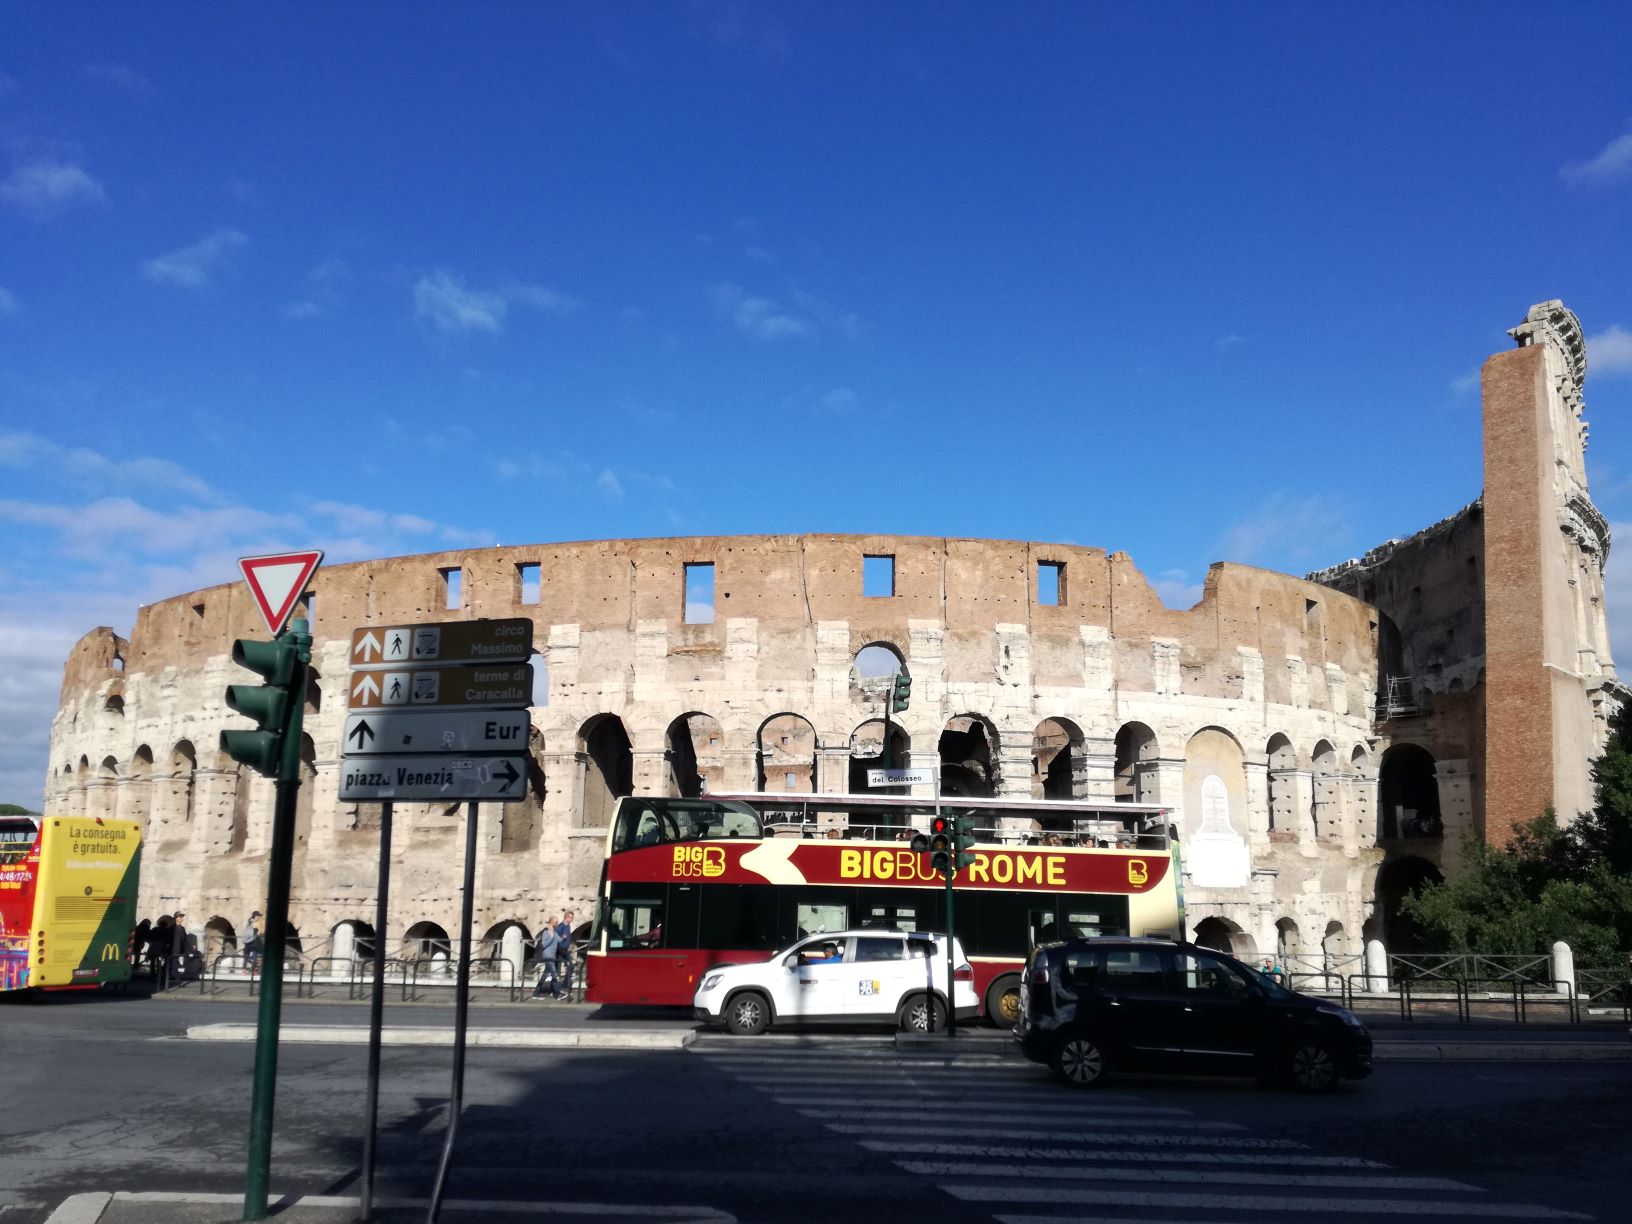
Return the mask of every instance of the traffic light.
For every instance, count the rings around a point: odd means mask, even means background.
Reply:
[[[908,709],[911,686],[911,676],[905,673],[899,673],[895,675],[890,699],[892,712],[897,712]]]
[[[955,865],[960,870],[974,864],[975,856],[972,849],[975,844],[975,826],[973,817],[961,816],[954,819]]]
[[[305,622],[296,621],[292,629],[271,642],[241,638],[233,643],[232,661],[262,676],[268,683],[259,686],[235,685],[227,687],[225,700],[229,708],[256,721],[257,731],[229,730],[220,732],[219,747],[222,752],[268,777],[279,777],[287,738],[298,737],[305,682],[303,647],[309,651],[310,636],[300,631]]]
[[[931,823],[931,833],[929,841],[932,867],[950,876],[954,873],[954,848],[951,822],[943,817],[934,817]]]

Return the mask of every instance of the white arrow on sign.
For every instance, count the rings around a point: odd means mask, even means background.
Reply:
[[[448,752],[463,754],[524,751],[528,743],[530,719],[527,709],[499,710],[444,709],[416,711],[398,710],[353,714],[346,719],[341,742],[342,754],[348,758],[362,755]]]
[[[357,642],[353,650],[353,658],[366,662],[376,659],[383,654],[383,644],[377,635],[370,631]]]
[[[360,673],[352,691],[353,697],[361,695],[366,699],[368,696],[379,697],[380,690],[373,673]]]
[[[511,802],[524,798],[527,791],[525,756],[455,758],[432,756],[354,757],[346,759],[340,767],[340,800],[344,802],[373,801],[450,801],[461,800]]]

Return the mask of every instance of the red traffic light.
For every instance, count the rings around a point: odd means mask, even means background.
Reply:
[[[951,829],[951,821],[944,817],[933,817],[931,823],[931,832],[932,836],[943,836],[949,833]]]

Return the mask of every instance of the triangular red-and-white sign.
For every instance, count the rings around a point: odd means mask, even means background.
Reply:
[[[240,568],[272,636],[277,636],[292,612],[299,596],[324,555],[319,549],[300,552],[240,558]]]

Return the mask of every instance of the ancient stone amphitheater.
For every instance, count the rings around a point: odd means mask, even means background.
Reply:
[[[336,565],[319,570],[307,592],[316,673],[308,695],[291,919],[309,953],[341,928],[372,935],[380,809],[336,800],[349,634],[358,626],[521,615],[534,620],[538,654],[527,801],[481,806],[475,932],[533,931],[551,907],[591,911],[608,812],[616,794],[766,789],[844,792],[860,786],[885,747],[876,662],[912,676],[912,701],[890,732],[891,764],[941,765],[947,788],[975,794],[1139,800],[1171,805],[1185,848],[1185,893],[1192,934],[1242,953],[1294,948],[1312,956],[1358,952],[1376,875],[1375,610],[1325,586],[1236,564],[1215,564],[1195,608],[1167,609],[1127,555],[1056,544],[912,537],[804,535],[600,541],[482,549]],[[219,730],[246,724],[224,706],[224,687],[248,678],[227,657],[234,638],[265,636],[245,586],[235,581],[142,607],[128,641],[105,628],[88,633],[71,652],[53,733],[48,811],[134,817],[148,827],[141,912],[184,910],[218,942],[262,904],[273,786],[216,752]],[[398,804],[388,940],[442,940],[457,927],[463,808]]]

